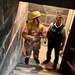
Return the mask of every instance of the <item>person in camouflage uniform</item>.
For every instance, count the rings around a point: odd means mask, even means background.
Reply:
[[[39,58],[39,52],[41,41],[41,37],[39,37],[43,34],[44,34],[45,31],[44,26],[44,25],[40,23],[40,19],[41,13],[38,11],[33,11],[31,14],[31,19],[32,21],[26,25],[26,26],[22,34],[22,35],[25,39],[24,45],[26,50],[26,53],[25,64],[28,64],[29,63],[29,59],[32,51],[33,49],[33,55],[34,59],[38,65],[40,62],[38,58]]]

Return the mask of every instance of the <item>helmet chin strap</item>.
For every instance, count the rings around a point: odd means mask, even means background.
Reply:
[[[34,25],[39,25],[39,23],[40,23],[38,19],[35,20],[37,21],[33,21]]]
[[[39,23],[36,24],[35,22],[34,25],[39,25]]]

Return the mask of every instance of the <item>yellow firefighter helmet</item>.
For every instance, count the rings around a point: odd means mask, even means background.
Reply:
[[[41,14],[39,11],[33,11],[31,14],[31,19],[33,19],[42,15]]]

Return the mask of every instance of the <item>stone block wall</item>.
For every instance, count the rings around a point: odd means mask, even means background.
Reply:
[[[29,15],[28,20],[30,17],[30,13],[35,10],[37,10],[41,12],[42,16],[41,17],[41,21],[44,25],[48,26],[52,21],[55,21],[55,17],[58,15],[62,15],[64,19],[63,22],[64,25],[66,22],[69,10],[70,9],[56,7],[52,6],[44,5],[42,5],[31,3],[29,5]]]

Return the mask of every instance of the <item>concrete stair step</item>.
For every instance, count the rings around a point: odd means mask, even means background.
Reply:
[[[40,67],[42,65],[38,64],[30,64],[28,65],[22,64],[21,63],[16,66],[21,67],[29,68],[34,67]]]
[[[36,73],[43,74],[49,74],[51,73],[46,70],[40,67],[31,67],[31,68],[19,67],[17,65],[16,70],[17,70],[25,72],[34,73],[38,74]]]
[[[51,72],[51,70],[49,71],[45,69],[45,68],[40,65],[28,65],[22,64],[18,64],[15,69],[23,72],[33,73],[37,74],[38,72],[38,75],[61,75],[55,71],[52,70]]]
[[[14,70],[13,73],[13,75],[41,75],[39,74],[27,72],[16,70]]]
[[[36,73],[26,72],[22,71],[14,70],[13,74],[10,75],[60,75],[58,74],[45,73],[41,72],[43,73]]]
[[[13,74],[10,75],[62,75],[58,73],[57,72],[57,71],[50,70],[44,69],[46,68],[41,65],[34,65],[36,64],[32,65],[27,65],[23,64],[19,64],[15,67],[15,71],[14,69]]]

